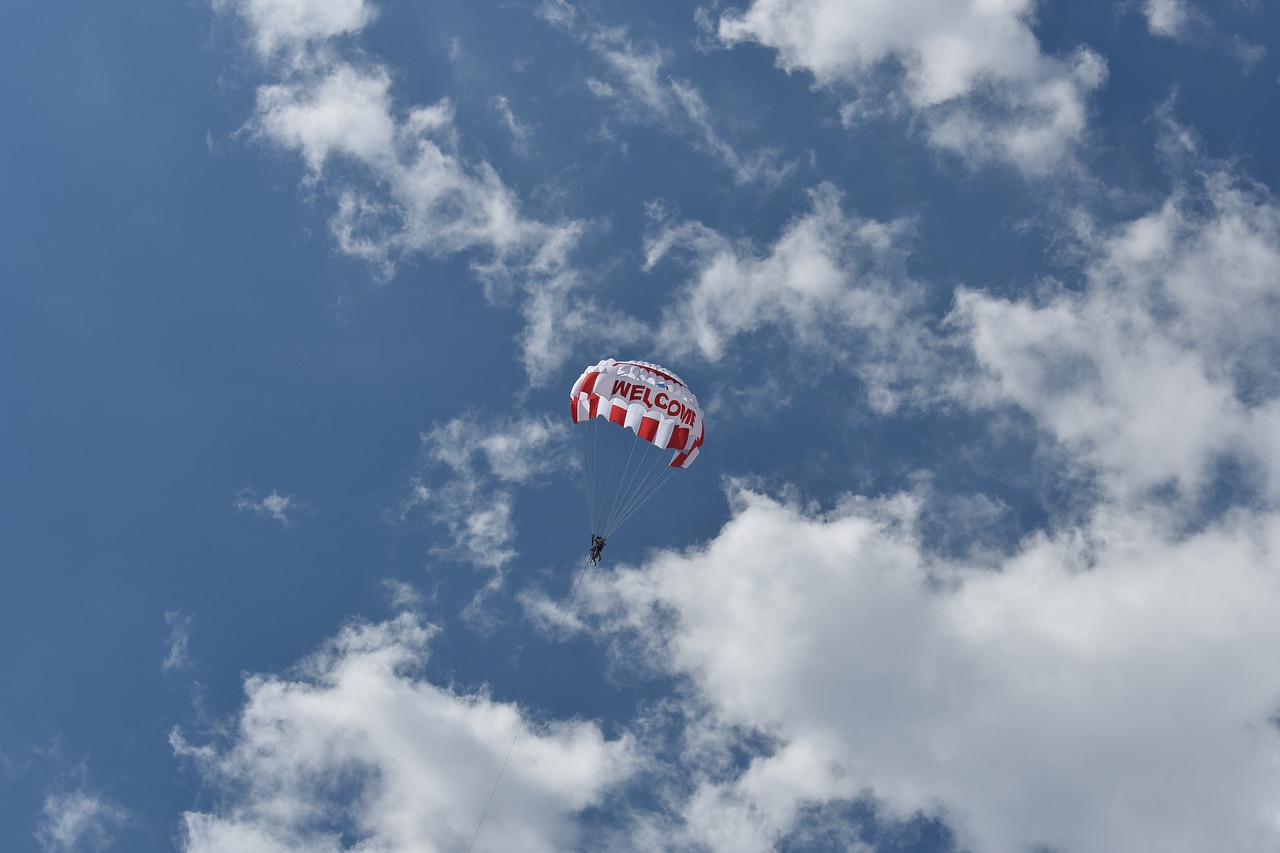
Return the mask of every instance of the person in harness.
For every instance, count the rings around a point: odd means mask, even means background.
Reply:
[[[590,560],[592,565],[596,565],[600,561],[602,552],[605,545],[605,539],[598,535],[592,536],[592,542],[590,550]]]

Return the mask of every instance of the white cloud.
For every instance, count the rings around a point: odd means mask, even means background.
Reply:
[[[381,582],[392,607],[398,610],[419,608],[424,599],[423,595],[413,586],[397,579],[388,578]]]
[[[191,664],[189,653],[190,632],[194,621],[194,616],[184,615],[179,611],[166,611],[164,616],[170,632],[167,641],[167,651],[161,666],[162,671],[166,672],[188,668]]]
[[[292,52],[294,57],[310,43],[360,31],[375,19],[376,9],[364,0],[214,0],[214,7],[221,11],[233,10],[244,19],[251,29],[251,39],[260,57],[266,60],[283,49]]]
[[[82,790],[60,793],[52,793],[45,797],[42,809],[42,819],[36,831],[36,838],[45,853],[71,853],[71,851],[108,849],[112,844],[114,833],[129,820],[129,811],[102,795]]]
[[[632,42],[623,28],[600,27],[593,27],[586,35],[586,42],[602,60],[614,79],[618,81],[631,104],[640,106],[661,117],[667,116],[672,106],[671,93],[660,72],[665,60],[663,52],[655,46],[639,47]]]
[[[569,313],[580,280],[568,262],[588,225],[577,220],[546,222],[525,214],[517,194],[504,183],[490,162],[461,155],[452,104],[447,98],[426,106],[400,106],[393,93],[393,73],[355,48],[344,48],[338,37],[357,33],[374,19],[373,7],[362,2],[301,3],[290,0],[247,0],[218,6],[240,16],[274,80],[258,87],[254,112],[245,130],[264,146],[298,154],[306,165],[306,184],[324,190],[335,202],[329,228],[342,253],[367,261],[389,279],[405,258],[421,254],[435,259],[465,253],[492,301],[540,301],[543,307],[524,309],[544,314],[548,294],[555,295],[556,348],[531,349],[546,341],[540,335],[523,335],[531,378],[542,382],[558,365],[562,350],[573,343],[572,326],[558,321]],[[519,145],[526,142],[527,128],[518,123],[504,99],[494,103]],[[287,64],[266,61],[286,45],[290,51]]]
[[[634,772],[635,760],[631,739],[606,741],[597,726],[584,722],[532,723],[517,706],[438,687],[422,677],[432,630],[409,613],[384,623],[351,625],[286,676],[251,676],[245,681],[246,701],[226,744],[195,748],[176,729],[170,738],[177,754],[190,760],[219,797],[215,808],[184,814],[186,853],[239,853],[243,851],[314,851],[348,849],[423,851],[462,850],[469,842],[518,728],[524,725],[474,849],[552,851],[572,848],[576,834],[573,818]]]
[[[1184,37],[1192,18],[1190,4],[1184,0],[1146,0],[1144,11],[1150,31],[1156,35],[1177,39]]]
[[[1086,130],[1086,97],[1106,79],[1105,61],[1084,47],[1064,59],[1043,54],[1031,28],[1031,0],[1000,0],[996,2],[927,0],[754,0],[745,10],[728,12],[719,19],[718,34],[726,45],[755,42],[777,50],[777,63],[787,71],[809,71],[821,87],[877,91],[890,101],[899,90],[911,110],[926,120],[930,142],[976,164],[1002,160],[1031,175],[1046,175],[1066,161]],[[864,105],[847,113],[851,117],[868,109]]]
[[[518,337],[527,374],[536,381],[564,378],[559,367],[575,356],[580,358],[583,351],[592,351],[590,344],[597,348],[607,342],[610,349],[628,346],[651,335],[650,330],[641,322],[598,300],[584,284],[582,274],[571,271],[547,278],[536,292],[531,292],[521,308],[526,325]]]
[[[911,221],[877,222],[843,212],[840,193],[831,185],[822,185],[810,193],[812,209],[789,222],[773,244],[764,249],[730,240],[698,223],[664,223],[646,243],[646,269],[678,250],[688,251],[694,278],[670,302],[675,307],[665,313],[658,334],[661,347],[677,354],[697,353],[713,361],[723,358],[740,338],[764,329],[782,335],[793,350],[822,356],[826,364],[846,363],[867,385],[870,401],[881,412],[925,391],[918,378],[937,367],[933,344],[911,315],[921,295],[920,287],[905,274],[905,259],[913,228]]]
[[[323,180],[327,170],[350,164],[366,172],[369,182],[339,182],[337,211],[330,225],[343,251],[376,264],[390,274],[399,258],[416,252],[438,257],[479,249],[488,256],[476,262],[477,271],[495,276],[514,264],[534,274],[559,271],[581,232],[581,223],[548,225],[523,217],[517,198],[487,162],[467,163],[457,154],[453,107],[447,99],[430,106],[410,108],[401,118],[392,107],[390,72],[381,66],[363,67],[335,61],[259,90],[256,113],[250,126],[258,139],[302,155],[313,183]]]
[[[1064,290],[1042,303],[1002,300],[969,290],[958,294],[954,320],[967,336],[982,373],[970,400],[995,404],[1012,403],[1030,412],[1041,426],[1097,475],[1111,496],[1128,502],[1145,501],[1156,488],[1169,487],[1193,505],[1219,480],[1215,468],[1225,460],[1240,460],[1272,502],[1280,498],[1280,458],[1273,435],[1280,434],[1280,337],[1275,333],[1280,321],[1280,208],[1265,190],[1237,184],[1223,171],[1203,175],[1203,187],[1182,187],[1158,209],[1134,221],[1107,229],[1086,228],[1081,241],[1094,258],[1086,271],[1087,286],[1081,291]]]
[[[754,755],[743,768],[691,754],[681,766],[694,789],[678,802],[684,843],[727,851],[764,851],[804,827],[803,806],[873,797],[883,820],[905,820],[918,813],[943,816],[967,849],[1013,853],[1036,848],[1103,853],[1148,849],[1178,851],[1267,849],[1280,841],[1273,803],[1280,792],[1280,737],[1268,721],[1280,704],[1280,663],[1271,652],[1280,640],[1280,586],[1277,575],[1280,517],[1243,517],[1183,540],[1170,540],[1138,518],[1102,509],[1083,527],[1031,538],[1001,565],[976,570],[926,557],[914,527],[920,501],[910,495],[874,501],[852,498],[823,516],[737,486],[732,521],[703,549],[657,555],[643,567],[617,569],[588,592],[610,635],[638,639],[633,656],[682,675],[692,689],[687,718],[706,714],[685,736],[713,751],[735,745]]]
[[[447,531],[448,543],[434,548],[432,552],[495,571],[489,588],[502,584],[501,570],[516,557],[515,485],[530,486],[573,463],[565,459],[569,444],[566,426],[545,416],[517,419],[481,415],[456,418],[421,434],[422,469],[412,480],[410,493],[401,503],[399,518],[420,510]]]
[[[237,512],[250,512],[260,517],[269,518],[280,523],[282,527],[288,528],[294,524],[297,514],[308,515],[315,513],[315,509],[296,499],[292,494],[283,496],[274,490],[268,496],[259,498],[257,491],[250,486],[237,491],[234,497],[233,505]]]
[[[1238,34],[1228,36],[1221,32],[1209,14],[1188,0],[1146,0],[1143,10],[1149,32],[1153,35],[1222,51],[1236,61],[1245,75],[1250,74],[1267,56],[1267,47],[1253,42]],[[1246,3],[1236,3],[1247,11],[1255,11]]]
[[[701,139],[699,146],[713,155],[733,174],[735,183],[742,185],[759,183],[770,186],[776,186],[795,171],[795,162],[783,162],[779,152],[773,149],[761,149],[749,154],[740,153],[716,130],[711,110],[697,89],[690,82],[671,79],[669,83],[672,93],[684,112],[687,119],[700,135]]]
[[[512,135],[514,149],[521,153],[527,153],[531,131],[529,127],[517,119],[513,112],[508,97],[499,95],[493,99],[493,108],[498,112],[503,124]]]
[[[1264,61],[1267,55],[1267,48],[1263,45],[1253,43],[1236,34],[1228,42],[1228,51],[1240,64],[1245,74],[1251,73],[1258,65]]]
[[[608,81],[590,77],[584,83],[596,97],[616,103],[624,120],[654,122],[674,132],[692,135],[694,147],[706,153],[731,173],[737,185],[756,184],[777,185],[794,171],[796,164],[783,161],[778,151],[767,147],[743,154],[717,128],[717,118],[698,89],[691,82],[670,77],[661,70],[669,59],[669,52],[652,45],[637,45],[624,28],[582,22],[576,9],[563,0],[546,0],[537,12],[547,22],[572,34],[602,61]]]
[[[573,27],[577,19],[577,9],[565,0],[543,0],[537,10],[537,14],[549,23],[559,28],[566,29]]]

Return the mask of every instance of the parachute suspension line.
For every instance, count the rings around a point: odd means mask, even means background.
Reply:
[[[631,473],[625,486],[620,485],[619,494],[610,507],[610,514],[604,525],[609,534],[602,534],[606,537],[616,529],[617,525],[614,521],[620,509],[630,504],[631,497],[634,493],[632,487],[638,474],[643,470],[647,470],[646,464],[654,447],[651,442],[644,442],[645,449],[640,459],[633,468],[631,464],[636,444],[643,441],[637,437],[631,444],[627,465],[625,470]]]
[[[665,474],[662,468],[655,468],[646,476],[647,480],[635,494],[627,506],[611,524],[610,534],[624,523],[651,497],[667,482],[677,469],[666,466]]]
[[[619,461],[618,438],[611,423],[598,417],[595,422],[596,441],[600,459],[599,468],[597,472],[596,511],[595,523],[600,526],[605,520],[610,503],[615,472]],[[600,477],[608,466],[608,474]],[[592,534],[601,532],[597,528]]]
[[[607,508],[607,498],[616,462],[616,453],[609,453],[612,445],[609,441],[608,424],[602,424],[600,418],[594,418],[590,427],[591,432],[590,437],[593,459],[593,508],[591,522],[591,535],[600,534],[604,514]]]
[[[593,532],[595,528],[597,515],[596,494],[596,475],[598,467],[596,457],[596,440],[597,426],[593,417],[591,423],[581,426],[581,454],[584,483],[584,491],[587,496],[589,522]]]
[[[608,490],[603,507],[605,511],[604,523],[607,528],[618,504],[624,495],[622,487],[627,474],[630,469],[632,460],[638,439],[629,441],[628,453],[622,467],[619,471],[616,484],[613,477],[613,470],[615,466],[611,466],[611,471]],[[614,455],[615,464],[621,455],[619,450]],[[607,534],[601,534],[607,538]]]
[[[676,470],[664,464],[663,455],[658,454],[658,464],[650,468],[639,488],[633,493],[630,500],[614,515],[609,528],[616,530],[621,526],[662,487]]]
[[[581,581],[586,573],[593,564],[589,560],[577,571],[563,616],[541,665],[529,701],[530,708],[538,696],[546,670],[573,608]],[[525,727],[525,718],[521,715],[518,727],[507,752],[467,850],[470,853],[477,840],[504,773],[517,742]]]
[[[599,418],[593,418],[589,427],[589,440],[592,459],[592,492],[591,535],[599,534],[599,528],[605,507],[605,500],[615,460],[608,454],[607,434],[602,432],[603,428]]]
[[[639,437],[632,431],[598,417],[579,425],[583,483],[588,505],[588,520],[591,534],[608,538],[666,483],[675,470],[669,463],[675,450],[658,446]],[[639,443],[644,447],[637,453]]]
[[[581,425],[583,432],[583,454],[584,474],[589,502],[589,522],[592,535],[596,534],[603,510],[602,498],[608,483],[600,483],[601,473],[609,459],[606,458],[606,448],[602,442],[601,433],[601,426],[598,418],[590,418],[588,423]]]

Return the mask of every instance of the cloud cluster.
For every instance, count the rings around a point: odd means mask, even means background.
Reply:
[[[381,267],[389,275],[400,258],[417,253],[438,257],[476,250],[483,256],[475,262],[480,273],[496,277],[514,266],[546,274],[560,270],[581,232],[581,223],[545,224],[521,215],[517,198],[486,161],[468,162],[457,153],[453,108],[448,100],[398,113],[392,105],[390,72],[384,67],[333,59],[324,51],[311,57],[312,64],[278,83],[260,86],[251,130],[259,141],[298,153],[308,166],[309,180],[316,184],[344,166],[354,167],[364,179],[358,182],[335,181],[337,210],[329,224],[342,250]]]
[[[455,418],[421,434],[421,471],[412,478],[410,493],[402,500],[397,517],[403,521],[410,513],[421,512],[447,532],[448,544],[436,546],[433,553],[494,571],[491,587],[501,584],[501,570],[516,557],[515,486],[531,486],[564,467],[568,436],[565,424],[545,416],[522,419],[482,415]]]
[[[695,354],[717,362],[741,340],[762,332],[786,342],[788,349],[823,364],[809,373],[819,373],[830,363],[849,369],[865,383],[870,404],[881,413],[893,410],[906,398],[918,398],[927,389],[920,381],[937,370],[937,341],[927,333],[916,314],[923,289],[906,274],[906,259],[914,234],[911,221],[878,222],[843,211],[841,192],[827,183],[810,192],[810,210],[794,218],[767,248],[732,240],[697,222],[659,222],[646,242],[646,269],[677,253],[692,271],[691,279],[674,295],[656,333],[662,349],[684,356]]]
[[[574,817],[631,774],[636,760],[630,738],[608,741],[594,724],[580,722],[537,723],[515,706],[480,696],[461,696],[423,679],[432,629],[408,612],[383,623],[351,625],[285,676],[252,676],[245,682],[246,703],[225,743],[194,746],[176,729],[170,736],[175,753],[191,762],[218,796],[215,808],[185,813],[183,849],[190,853],[230,853],[234,851],[335,851],[348,849],[434,851],[467,849],[517,729],[524,726],[474,850],[558,851],[574,847]]]
[[[1105,227],[1080,218],[1081,280],[1041,296],[1009,300],[969,289],[959,292],[947,334],[957,359],[947,388],[970,407],[1020,410],[1094,492],[1080,517],[1059,517],[1006,552],[949,558],[926,547],[921,522],[931,496],[923,489],[872,499],[850,496],[825,512],[732,483],[733,518],[705,547],[657,555],[641,566],[620,569],[589,591],[599,629],[622,654],[681,677],[690,689],[682,717],[699,721],[685,736],[749,756],[726,772],[699,759],[684,766],[695,785],[674,799],[685,844],[717,850],[768,850],[809,827],[815,802],[838,806],[871,797],[884,820],[942,817],[968,849],[994,851],[1254,850],[1280,844],[1274,803],[1280,794],[1280,663],[1272,652],[1280,641],[1280,377],[1275,370],[1280,304],[1280,207],[1270,193],[1202,161],[1162,204],[1137,219]],[[768,311],[752,306],[748,321],[785,314],[782,299]],[[730,314],[707,328],[744,326]]]
[[[863,100],[898,100],[926,123],[930,143],[976,164],[1007,162],[1028,175],[1045,175],[1067,161],[1087,129],[1087,96],[1106,80],[1106,64],[1099,55],[1083,47],[1063,58],[1044,54],[1031,28],[1031,0],[1000,2],[926,0],[755,0],[744,10],[726,12],[718,20],[717,34],[726,46],[754,42],[776,50],[778,65],[789,72],[800,70],[812,74],[820,86],[857,93],[858,105],[847,110],[847,117],[866,110]]]
[[[1240,184],[1218,169],[1202,174],[1200,187],[1182,186],[1161,207],[1138,219],[1107,229],[1088,228],[1082,242],[1093,255],[1082,290],[1063,290],[1039,303],[996,299],[973,290],[959,293],[954,316],[980,365],[980,378],[971,388],[971,404],[1013,404],[1031,413],[1043,428],[1095,474],[1111,496],[1129,506],[1148,503],[1161,492],[1179,499],[1183,511],[1214,499],[1207,493],[1228,479],[1243,500],[1280,501],[1280,457],[1275,436],[1280,435],[1280,340],[1274,332],[1280,319],[1280,208],[1265,190]]]
[[[620,668],[675,688],[629,723],[633,734],[611,742],[587,722],[535,726],[513,758],[482,849],[572,849],[584,811],[644,772],[653,783],[617,829],[639,848],[764,852],[816,834],[827,816],[863,802],[886,824],[925,815],[947,823],[963,848],[995,853],[1256,850],[1280,847],[1280,659],[1280,290],[1280,206],[1270,192],[1196,157],[1189,134],[1173,133],[1187,167],[1169,195],[1141,216],[1113,224],[1076,211],[1064,236],[1076,268],[1011,298],[962,287],[943,324],[922,317],[923,285],[906,273],[914,223],[875,221],[848,211],[833,184],[813,189],[808,206],[764,245],[656,212],[645,244],[646,268],[681,263],[690,273],[651,332],[665,352],[713,363],[764,339],[784,355],[837,366],[861,380],[876,411],[962,407],[978,419],[1016,414],[1086,490],[1065,514],[1001,548],[938,551],[927,530],[939,499],[926,484],[873,498],[848,494],[824,509],[736,480],[727,486],[732,518],[706,543],[615,568],[584,590],[584,610],[570,615],[526,594],[534,619],[594,633]],[[221,794],[216,809],[185,815],[187,850],[457,849],[465,845],[522,711],[434,685],[423,674],[432,630],[408,613],[382,624],[353,624],[288,676],[251,676],[235,730],[223,744],[195,747],[176,732],[172,743]],[[251,129],[263,142],[296,152],[338,201],[333,227],[342,249],[385,266],[405,254],[475,254],[477,274],[491,283],[520,268],[526,370],[542,375],[593,328],[593,303],[565,312],[580,283],[567,258],[583,226],[530,220],[489,164],[460,157],[450,103],[400,110],[385,67],[338,58],[341,44],[373,19],[365,3],[303,4],[246,0],[235,5],[280,81],[261,88]],[[1030,1],[757,0],[717,22],[723,44],[760,43],[828,88],[903,106],[939,148],[1040,176],[1068,161],[1087,131],[1087,99],[1106,74],[1096,53],[1046,56],[1032,32]],[[557,419],[514,421],[463,416],[423,433],[421,469],[398,515],[419,511],[447,533],[439,553],[484,568],[498,585],[515,555],[516,493],[551,475],[565,437]],[[661,121],[686,121],[739,180],[757,179],[719,138],[699,89],[662,76],[666,56],[556,0],[540,6],[544,19],[577,37],[603,64],[591,91]],[[1153,0],[1144,6],[1151,32],[1176,37],[1191,5]],[[288,524],[292,497],[247,495],[236,506]],[[979,527],[1007,508],[978,494],[951,514]],[[517,139],[521,127],[505,100],[491,102]],[[174,615],[174,649],[188,625]]]
[[[1280,639],[1276,561],[1280,522],[1274,515],[1214,528],[1184,541],[1171,541],[1130,515],[1103,512],[1085,527],[1031,538],[1006,563],[988,568],[939,563],[925,555],[913,526],[918,506],[910,494],[876,501],[851,499],[824,515],[736,486],[734,518],[705,549],[660,555],[641,568],[620,570],[592,592],[609,634],[635,636],[648,657],[693,685],[692,705],[706,704],[710,728],[732,743],[766,743],[738,772],[714,775],[700,759],[686,768],[698,783],[679,808],[688,843],[726,851],[767,850],[800,827],[808,804],[873,797],[887,820],[905,820],[918,813],[943,815],[967,848],[1004,853],[1040,848],[1076,851],[1263,849],[1280,838],[1271,805],[1280,791],[1280,739],[1268,721],[1280,701],[1280,666],[1269,652]]]
[[[580,293],[581,279],[568,260],[588,227],[580,220],[546,222],[526,214],[518,197],[486,160],[462,156],[453,103],[447,98],[433,104],[404,107],[396,102],[391,71],[351,43],[376,17],[373,5],[359,0],[327,0],[303,3],[293,0],[225,0],[216,7],[242,21],[264,71],[275,78],[257,88],[254,111],[244,130],[265,147],[297,154],[306,165],[306,184],[324,191],[335,206],[328,225],[341,252],[368,262],[388,279],[405,258],[420,255],[436,258],[465,255],[490,298],[502,303],[514,298],[528,322],[520,339],[529,376],[543,381],[560,365],[576,336],[610,331],[616,324]],[[524,143],[525,129],[515,121],[508,102],[499,96],[493,103],[519,145]]]

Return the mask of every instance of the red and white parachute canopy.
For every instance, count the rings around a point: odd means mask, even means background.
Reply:
[[[619,362],[613,359],[605,359],[584,372],[571,390],[571,416],[575,425],[591,418],[602,418],[634,432],[638,438],[661,448],[678,451],[670,463],[671,467],[687,468],[699,453],[704,437],[703,414],[696,398],[674,373],[656,364],[638,361]]]
[[[619,361],[609,358],[587,369],[570,389],[570,414],[582,438],[584,486],[587,492],[591,533],[607,537],[666,481],[673,469],[687,468],[699,454],[704,438],[704,417],[695,395],[673,372],[653,363],[637,361]]]

